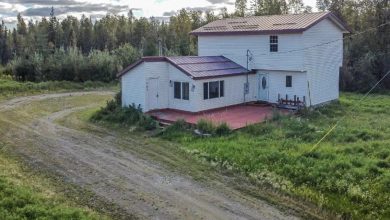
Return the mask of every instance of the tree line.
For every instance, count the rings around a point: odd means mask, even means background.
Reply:
[[[218,11],[199,11],[182,9],[167,22],[162,22],[155,18],[135,18],[130,9],[127,16],[109,15],[95,21],[83,15],[80,19],[70,16],[60,21],[55,15],[55,8],[52,9],[49,17],[42,17],[40,21],[25,20],[19,13],[16,27],[9,30],[3,21],[0,25],[0,61],[2,65],[2,71],[13,75],[16,80],[26,81],[68,80],[75,81],[84,81],[88,80],[113,81],[117,72],[142,56],[159,55],[159,48],[162,47],[162,54],[166,56],[175,55],[197,55],[197,39],[187,33],[215,20],[236,17],[298,13],[310,13],[313,9],[309,6],[305,6],[301,0],[236,0],[234,13],[229,13],[225,7]],[[341,89],[355,91],[365,91],[386,73],[390,67],[389,53],[390,45],[390,25],[384,25],[361,35],[353,35],[345,40],[344,53],[344,65],[341,71]],[[355,33],[368,30],[390,21],[389,0],[317,0],[317,8],[321,11],[331,11],[345,21]],[[390,80],[385,80],[381,87],[390,89]]]

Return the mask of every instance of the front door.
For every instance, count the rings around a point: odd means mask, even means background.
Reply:
[[[159,101],[158,84],[158,78],[149,78],[148,81],[148,102],[148,110],[158,109],[159,107]]]
[[[269,101],[269,85],[268,74],[259,74],[258,83],[258,99],[261,101]]]

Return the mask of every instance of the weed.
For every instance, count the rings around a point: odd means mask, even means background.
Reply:
[[[197,123],[197,128],[203,133],[213,134],[214,133],[216,128],[215,128],[214,124],[210,121],[205,119],[200,119]]]
[[[227,124],[228,123],[222,122],[224,123],[220,123],[215,129],[215,134],[219,136],[225,136],[230,134],[231,133],[231,129],[230,128]]]

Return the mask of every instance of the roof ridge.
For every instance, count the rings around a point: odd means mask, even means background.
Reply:
[[[197,64],[201,64],[216,63],[223,63],[232,62],[229,60],[226,60],[222,61],[216,61],[204,62],[200,62],[186,63],[175,63],[178,65],[184,65]]]
[[[245,72],[250,72],[250,70],[247,70],[247,69],[240,66],[232,68],[215,69],[203,70],[201,70],[191,71],[194,72],[207,72],[221,70],[226,70],[241,69],[245,69]]]
[[[243,17],[239,17],[225,18],[217,20],[215,21],[221,21],[226,20],[224,21],[231,20],[243,19],[250,18],[267,17],[287,16],[307,15],[314,14],[326,14],[333,13],[329,11],[325,11],[323,12],[317,12],[305,13],[287,14],[283,14],[275,15],[277,14],[271,15],[254,15]],[[211,21],[209,24],[212,23]],[[215,22],[214,20],[213,22]]]

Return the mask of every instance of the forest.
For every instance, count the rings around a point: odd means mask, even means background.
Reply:
[[[108,14],[104,17],[95,21],[85,16],[78,18],[71,16],[61,20],[56,17],[56,9],[52,8],[49,16],[36,21],[24,19],[21,14],[17,15],[17,23],[15,28],[9,28],[3,21],[0,25],[0,75],[5,75],[19,81],[29,81],[38,82],[56,80],[62,80],[82,82],[89,81],[98,81],[109,82],[116,79],[116,73],[142,56],[152,56],[159,55],[159,45],[162,45],[162,55],[166,56],[183,55],[197,55],[197,40],[195,36],[188,35],[190,31],[217,19],[235,17],[299,13],[309,13],[315,10],[310,7],[304,5],[302,0],[235,0],[235,11],[230,14],[226,8],[215,11],[197,11],[182,9],[170,18],[169,22],[162,22],[155,18],[136,18],[130,9],[127,16]],[[348,24],[353,33],[345,36],[344,43],[344,65],[340,72],[340,88],[345,91],[367,91],[390,70],[390,9],[388,0],[317,0],[317,11],[331,11]],[[390,79],[386,78],[378,87],[382,90],[390,89]]]

